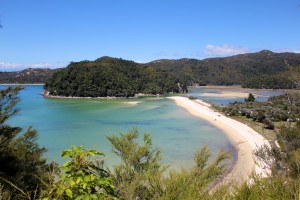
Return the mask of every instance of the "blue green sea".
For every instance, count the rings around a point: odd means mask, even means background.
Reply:
[[[97,149],[105,153],[107,157],[107,164],[112,165],[118,161],[111,152],[112,148],[105,136],[113,134],[125,133],[133,128],[137,128],[141,135],[146,132],[151,134],[154,146],[161,149],[163,157],[163,162],[170,165],[175,168],[184,167],[190,167],[193,163],[193,154],[199,148],[205,145],[212,151],[213,157],[221,150],[228,150],[233,151],[233,146],[225,135],[217,128],[207,122],[193,116],[184,109],[178,106],[171,100],[161,97],[151,97],[135,99],[102,100],[90,99],[48,99],[40,95],[44,86],[38,85],[26,85],[20,94],[21,101],[18,105],[20,112],[7,122],[10,124],[21,127],[25,129],[30,126],[37,130],[39,134],[38,144],[49,149],[45,156],[50,160],[60,163],[64,162],[60,157],[62,149],[70,148],[70,145],[83,145],[88,148],[92,148]],[[140,101],[135,105],[125,104],[130,101]],[[191,92],[191,94],[204,92],[197,89]],[[222,103],[227,103],[233,99],[222,99]],[[0,89],[8,87],[1,84]],[[216,103],[221,99],[215,99]]]

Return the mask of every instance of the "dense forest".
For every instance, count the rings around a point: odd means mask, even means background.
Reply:
[[[222,151],[215,160],[211,160],[209,150],[205,147],[196,151],[194,155],[195,165],[189,169],[184,169],[175,171],[163,164],[160,149],[154,146],[150,134],[145,134],[140,139],[138,130],[134,129],[119,135],[111,135],[107,137],[112,147],[112,152],[119,157],[120,162],[110,169],[105,166],[105,156],[100,150],[87,149],[82,146],[74,146],[63,151],[61,156],[68,159],[63,165],[59,166],[43,158],[43,153],[47,150],[37,144],[38,133],[30,127],[24,131],[19,127],[10,126],[7,121],[19,112],[16,107],[19,101],[18,94],[21,88],[7,88],[0,91],[0,199],[34,200],[39,199],[45,200],[58,199],[64,200],[73,199],[148,199],[234,199],[299,199],[300,185],[300,171],[299,167],[300,145],[300,122],[286,127],[277,127],[278,134],[275,136],[280,148],[275,146],[271,149],[263,148],[256,152],[255,155],[268,161],[273,160],[269,163],[272,170],[271,176],[264,178],[255,175],[250,183],[239,184],[235,183],[229,183],[215,187],[224,173],[226,168],[223,161],[231,155]],[[295,111],[291,116],[299,116],[299,94],[295,94],[292,101],[286,96],[270,99],[271,104],[278,108],[286,111],[290,110]],[[255,99],[250,94],[242,108],[254,103]]]
[[[202,60],[192,59],[166,60],[159,60],[148,63],[148,64],[157,68],[158,69],[162,69],[167,71],[179,78],[183,82],[189,85],[243,85],[244,87],[259,88],[293,88],[295,86],[288,78],[285,74],[291,66],[298,66],[300,69],[300,54],[292,53],[274,53],[268,50],[264,50],[256,53],[251,53],[221,58],[210,58]]]
[[[123,63],[115,61],[116,69],[113,68],[113,62],[110,64],[107,63],[102,66],[103,69],[108,71],[104,73],[110,74],[110,72],[116,73],[117,77],[124,76],[120,79],[126,82],[125,77],[134,78],[139,73],[144,76],[147,76],[146,68],[150,70],[149,66],[154,67],[153,71],[158,70],[160,75],[158,79],[160,79],[164,76],[176,78],[178,82],[188,86],[197,85],[242,85],[243,87],[250,88],[288,89],[296,87],[286,74],[292,66],[300,69],[300,53],[276,53],[266,50],[255,53],[251,53],[221,58],[211,58],[200,60],[194,59],[162,60],[158,60],[143,64],[139,64],[131,62]],[[0,72],[0,83],[45,83],[52,75],[57,70],[41,69],[28,69],[20,72]],[[85,68],[100,65],[101,58],[93,62],[85,61],[77,63],[71,63],[68,68],[81,65]],[[147,82],[156,76],[151,77],[144,77]],[[140,66],[137,73],[133,70],[136,66]],[[121,68],[122,65],[127,66],[127,71]],[[61,74],[65,74],[67,69],[62,69]],[[108,77],[107,81],[113,82]],[[122,71],[118,72],[119,68]]]
[[[244,88],[263,89],[292,89],[296,88],[296,86],[294,82],[284,73],[276,75],[273,76],[269,75],[265,75],[255,76],[244,81],[243,82],[241,86]]]
[[[132,97],[139,93],[156,95],[159,94],[187,92],[187,85],[181,83],[178,78],[164,71],[156,69],[153,67],[136,63],[132,61],[108,57],[102,57],[93,61],[72,62],[67,67],[56,72],[46,83],[44,87],[46,91],[48,91],[50,95],[60,96],[89,97]]]

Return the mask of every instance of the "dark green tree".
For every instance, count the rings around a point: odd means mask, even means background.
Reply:
[[[161,70],[156,69],[153,67],[136,63],[132,61],[107,57],[103,57],[93,61],[71,62],[67,68],[57,71],[46,83],[44,87],[51,95],[60,96],[92,97],[132,97],[139,93],[158,95],[159,94],[187,92],[187,87],[175,77]]]
[[[5,198],[22,199],[30,199],[39,192],[42,186],[42,181],[46,181],[45,177],[48,166],[45,159],[42,157],[44,152],[46,152],[46,148],[40,148],[36,141],[38,136],[37,131],[30,127],[22,133],[22,129],[19,127],[13,127],[5,123],[7,120],[15,115],[18,111],[15,106],[19,101],[18,94],[22,87],[16,87],[14,88],[10,87],[0,91],[0,185],[3,187]]]
[[[245,102],[255,102],[255,98],[253,94],[251,93],[249,93],[249,95],[246,99],[245,97]]]
[[[104,154],[96,150],[88,150],[81,146],[72,146],[72,148],[67,150],[63,150],[62,157],[68,157],[72,160],[65,162],[61,168],[62,172],[57,180],[54,184],[50,184],[47,190],[45,190],[43,196],[44,196],[43,200],[54,199],[61,200],[68,199],[96,199],[94,200],[103,199],[117,199],[115,193],[113,184],[112,179],[107,171],[103,169],[103,158]]]

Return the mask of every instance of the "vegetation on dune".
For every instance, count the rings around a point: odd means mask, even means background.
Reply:
[[[271,97],[265,102],[254,102],[254,97],[250,97],[251,95],[243,102],[235,102],[228,105],[217,108],[222,112],[229,116],[243,116],[257,122],[264,123],[268,126],[273,122],[283,121],[287,122],[288,121],[292,121],[297,122],[300,118],[300,93],[297,91],[293,92],[291,91],[283,95]],[[252,98],[251,102],[249,98]]]
[[[158,94],[186,92],[187,90],[187,86],[179,82],[179,80],[165,72],[146,65],[141,65],[132,61],[107,57],[103,57],[93,61],[83,61],[75,63],[71,63],[68,67],[53,74],[52,78],[45,83],[45,89],[50,92],[50,95],[61,96],[90,97],[132,97],[139,93],[150,94]]]
[[[254,178],[253,184],[245,184],[241,187],[237,187],[234,192],[234,197],[238,199],[260,199],[264,198],[271,199],[298,199],[300,196],[300,145],[300,95],[299,91],[290,91],[283,95],[269,98],[267,102],[261,102],[247,101],[250,97],[243,102],[237,102],[224,106],[218,107],[219,110],[230,116],[237,116],[241,118],[247,118],[250,120],[263,124],[263,128],[268,129],[274,129],[273,134],[274,134],[276,143],[271,143],[271,149],[264,147],[260,149],[256,152],[256,155],[266,161],[272,161],[268,163],[272,171],[271,177],[262,179],[257,177]]]
[[[251,93],[248,94],[250,95],[246,98],[245,99],[244,101],[247,102],[255,102],[255,98],[253,94]]]
[[[300,126],[291,128],[282,127],[276,137],[280,147],[274,146],[270,149],[266,147],[259,149],[256,153],[256,155],[264,160],[269,160],[269,166],[272,170],[272,175],[266,178],[254,177],[252,185],[246,183],[239,187],[236,187],[233,191],[233,199],[295,199],[295,200],[300,198],[300,139]]]

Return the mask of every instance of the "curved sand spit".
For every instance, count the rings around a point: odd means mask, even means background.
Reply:
[[[219,128],[227,135],[234,145],[237,150],[238,156],[237,160],[231,171],[223,180],[223,183],[229,182],[232,183],[241,183],[249,180],[249,176],[254,172],[262,177],[266,177],[270,174],[270,170],[267,165],[260,161],[255,158],[254,151],[260,147],[266,145],[270,147],[269,143],[266,139],[256,132],[251,128],[244,124],[223,115],[210,109],[210,104],[204,102],[200,100],[192,101],[185,97],[168,97],[171,99],[175,100],[176,104],[185,108],[192,114],[203,119],[208,121],[214,125]]]

